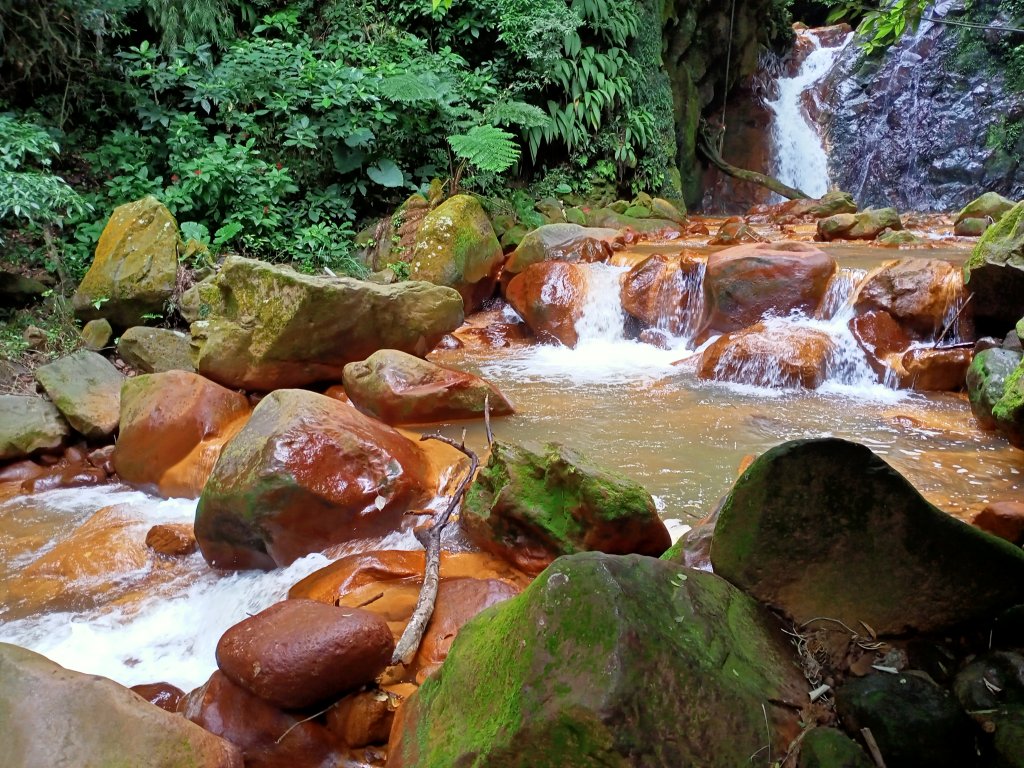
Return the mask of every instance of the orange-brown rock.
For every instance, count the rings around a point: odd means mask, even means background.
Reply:
[[[281,601],[233,626],[224,633],[217,645],[216,654],[218,666],[231,681],[271,704],[283,709],[300,709],[322,704],[338,698],[346,692],[373,681],[390,662],[394,647],[394,640],[386,622],[375,614],[355,608],[342,608],[309,599],[295,599]]]
[[[186,524],[159,524],[154,526],[148,531],[145,542],[148,547],[159,554],[178,557],[189,555],[196,551],[198,546],[191,526]]]
[[[966,374],[972,359],[972,350],[961,348],[933,348],[925,347],[910,349],[904,354],[901,360],[902,373],[900,377],[900,386],[921,391],[957,391],[964,388],[966,380]]]
[[[395,714],[401,699],[380,689],[357,692],[347,696],[330,709],[326,716],[326,727],[344,743],[355,748],[376,744],[381,745],[387,743]]]
[[[260,401],[246,425],[226,444],[201,497],[196,514],[195,533],[205,559],[217,568],[270,568],[347,541],[395,532],[409,521],[405,513],[432,495],[437,483],[421,448],[397,431],[336,400],[304,390],[276,390]]]
[[[39,464],[26,458],[25,460],[13,462],[4,466],[0,467],[0,483],[4,483],[21,482],[33,479],[43,474],[44,470]]]
[[[810,315],[820,304],[837,267],[835,259],[812,245],[791,241],[736,246],[713,254],[709,257],[704,282],[708,315],[707,326],[719,331],[737,330],[757,322],[767,313],[786,314],[792,311],[800,311]]]
[[[181,700],[179,710],[187,719],[238,747],[242,752],[246,768],[292,768],[346,765],[343,747],[332,733],[317,719],[308,720],[305,713],[286,713],[230,681],[220,670],[214,672],[209,681]]]
[[[1017,545],[1024,545],[1024,502],[1014,501],[995,501],[987,505],[972,521],[975,526],[992,534],[1000,537]]]
[[[829,359],[833,350],[833,342],[826,333],[813,329],[757,324],[741,331],[723,335],[702,352],[698,364],[698,377],[707,380],[726,381],[775,388],[817,388],[826,379]]]
[[[705,262],[697,256],[684,252],[675,257],[659,254],[652,255],[632,268],[623,278],[621,297],[623,309],[649,326],[667,331],[673,335],[682,335],[687,329],[699,327],[699,317],[694,323],[689,314],[699,311]]]
[[[589,227],[567,223],[557,223],[542,226],[528,233],[505,264],[504,272],[510,276],[524,272],[529,266],[544,262],[595,262],[607,260],[617,248],[621,248],[622,240],[617,228]]]
[[[864,351],[868,362],[872,369],[882,378],[886,376],[888,371],[896,369],[903,354],[910,346],[913,340],[907,331],[888,312],[881,310],[872,310],[851,319],[848,325],[855,339]]]
[[[368,415],[393,425],[430,423],[455,419],[483,418],[486,404],[491,415],[502,416],[514,413],[514,407],[496,386],[473,374],[436,364],[397,350],[380,350],[365,360],[346,365],[343,373],[344,389],[357,409]]]
[[[510,281],[506,289],[506,298],[538,338],[544,341],[556,341],[568,347],[574,347],[578,340],[575,326],[582,313],[587,291],[586,275],[581,268],[573,264],[550,261],[531,265]]]
[[[912,332],[924,338],[934,337],[943,327],[945,318],[953,312],[958,301],[962,300],[964,291],[960,271],[948,262],[936,259],[911,258],[890,261],[875,270],[862,282],[855,299],[855,310],[860,314],[874,309],[886,311]],[[966,322],[967,318],[962,316],[961,321]]]
[[[107,472],[103,469],[86,465],[81,462],[70,463],[63,461],[55,465],[47,468],[39,475],[22,481],[21,486],[22,491],[29,494],[62,488],[88,487],[102,484],[108,480]]]
[[[196,374],[182,371],[170,371],[127,379],[122,389],[121,406],[121,429],[113,460],[117,473],[123,481],[159,493],[164,496],[198,497],[225,442],[240,429],[249,414],[249,405],[244,395],[227,389]]]
[[[764,238],[739,217],[732,217],[723,222],[714,237],[709,241],[709,245],[736,246],[742,244],[763,242]]]
[[[175,686],[165,682],[137,685],[129,688],[134,692],[150,703],[166,711],[174,713],[178,711],[179,702],[185,696],[185,692]]]

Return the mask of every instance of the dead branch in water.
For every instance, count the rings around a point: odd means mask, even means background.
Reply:
[[[469,469],[452,496],[447,507],[430,528],[416,530],[417,539],[424,545],[426,558],[423,582],[417,602],[409,622],[397,644],[391,661],[392,665],[407,664],[418,650],[424,633],[434,611],[439,584],[439,565],[441,533],[453,512],[460,504],[479,465],[477,454],[465,446],[465,438],[461,444],[443,435],[424,435],[421,440],[438,440],[450,445],[464,454],[471,460]]]
[[[975,293],[971,293],[960,307],[952,319],[944,327],[933,345],[933,349],[939,349],[941,343],[950,331],[961,315],[974,297]],[[955,348],[959,346],[973,346],[973,343],[965,343],[961,345],[948,345],[941,348]]]

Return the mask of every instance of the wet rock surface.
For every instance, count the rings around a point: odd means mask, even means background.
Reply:
[[[505,292],[507,300],[538,338],[543,341],[556,341],[568,347],[575,347],[578,340],[576,324],[582,314],[587,292],[586,276],[577,265],[563,262],[544,262],[531,265],[509,282]]]
[[[42,366],[36,370],[36,379],[46,391],[53,403],[76,431],[88,438],[103,438],[111,436],[118,427],[120,415],[120,392],[124,377],[112,364],[99,354],[85,349]]]
[[[28,457],[39,450],[58,448],[71,433],[69,426],[56,407],[51,402],[36,397],[12,395],[0,395],[0,462]]]

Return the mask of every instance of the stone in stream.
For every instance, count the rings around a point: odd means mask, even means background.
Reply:
[[[621,212],[611,207],[593,209],[586,212],[586,222],[588,227],[614,230],[619,238],[659,240],[670,240],[678,238],[686,231],[685,226],[673,220],[651,216],[643,218],[626,214],[629,208],[628,204]]]
[[[39,451],[59,448],[71,433],[70,428],[58,409],[49,401],[38,397],[11,395],[0,395],[0,462],[25,458]]]
[[[90,351],[100,351],[108,345],[111,339],[113,332],[111,325],[104,317],[100,319],[90,320],[82,329],[80,334],[83,346]]]
[[[701,292],[705,261],[693,254],[683,252],[675,256],[655,254],[638,263],[622,278],[621,301],[623,310],[649,326],[664,330],[676,337],[692,327],[695,331],[699,321],[691,322],[690,313],[699,310],[702,297]]]
[[[812,328],[763,323],[758,323],[739,331],[724,334],[703,350],[697,360],[697,374],[700,379],[740,383],[773,388],[796,388],[815,389],[826,380],[829,360],[834,350],[834,343],[831,337],[823,331]]]
[[[485,400],[493,417],[514,414],[514,408],[496,386],[473,374],[442,366],[396,350],[380,350],[365,360],[346,365],[343,372],[344,390],[358,410],[390,424],[418,424],[456,419],[484,418]]]
[[[117,343],[117,354],[129,365],[140,373],[156,373],[174,370],[194,372],[190,350],[190,338],[187,334],[167,329],[135,326],[128,329],[122,334]]]
[[[834,258],[810,244],[790,241],[741,245],[713,253],[708,257],[704,285],[707,316],[706,327],[719,331],[733,331],[759,322],[767,312],[785,316],[795,310],[812,316],[824,297],[829,283],[838,268]]]
[[[1013,445],[1019,448],[1024,448],[1024,360],[1022,360],[1013,371],[1006,378],[1002,394],[992,407],[992,417],[995,422],[997,430]]]
[[[142,684],[133,686],[129,689],[150,703],[168,712],[177,713],[179,703],[186,693],[174,685],[164,682],[148,684]]]
[[[496,440],[487,464],[477,475],[465,497],[460,520],[463,529],[477,545],[512,562],[518,569],[537,574],[558,556],[583,551],[599,551],[617,554],[637,553],[659,557],[671,544],[669,533],[658,516],[651,496],[638,484],[590,464],[583,456],[557,443],[549,443],[538,451]]]
[[[841,213],[818,220],[816,238],[821,241],[844,240],[874,240],[887,229],[896,230],[904,229],[898,212],[893,208],[885,208],[877,209],[871,208],[858,213]]]
[[[868,310],[862,314],[858,314],[849,320],[848,326],[854,338],[864,352],[868,363],[882,382],[889,371],[899,366],[903,355],[913,342],[913,339],[905,327],[896,321],[889,312],[882,310]]]
[[[938,631],[989,616],[1014,603],[1024,601],[1024,551],[953,518],[929,503],[898,473],[866,447],[838,438],[789,441],[764,453],[739,478],[724,502],[712,541],[711,559],[715,572],[764,603],[781,610],[800,624],[824,616],[858,628],[862,622],[881,635]]]
[[[1024,768],[1024,656],[1016,652],[996,651],[984,654],[973,660],[957,674],[953,687],[957,698],[964,710],[980,724],[985,735],[981,739],[987,748],[986,752],[995,753],[993,763],[1003,768]]]
[[[737,247],[743,244],[752,244],[764,242],[764,238],[754,229],[739,217],[733,217],[723,222],[713,238],[709,241],[708,245]]]
[[[919,391],[959,391],[964,388],[967,372],[972,360],[972,350],[965,348],[915,348],[907,351],[900,360],[900,374],[898,378],[898,386]]]
[[[418,281],[381,285],[346,277],[338,278],[306,276],[283,266],[233,256],[226,259],[215,280],[201,286],[198,299],[200,319],[191,325],[193,360],[198,372],[226,386],[262,390],[308,385],[315,382],[340,379],[345,364],[365,358],[378,349],[391,348],[423,356],[445,335],[463,322],[463,299],[455,289]]]
[[[1015,202],[1006,198],[996,192],[986,192],[966,205],[958,214],[955,220],[956,234],[961,235],[960,226],[963,222],[973,220],[980,220],[985,222],[986,226],[1001,219],[1003,215],[1014,207]]]
[[[113,464],[122,481],[166,497],[198,498],[212,470],[223,444],[240,429],[250,412],[248,400],[244,395],[227,389],[196,374],[183,371],[171,371],[126,379],[121,392],[121,425],[119,439],[113,455]]]
[[[505,290],[506,299],[540,340],[547,342],[556,341],[568,347],[575,347],[578,341],[576,323],[582,316],[587,294],[587,280],[584,272],[578,265],[557,261],[533,264],[511,279]]]
[[[217,665],[231,681],[280,709],[302,709],[325,704],[337,699],[343,694],[373,681],[390,663],[395,644],[391,632],[383,618],[364,610],[339,607],[307,599],[290,599],[279,602],[231,627],[219,640],[216,651]]]
[[[245,426],[224,446],[199,501],[194,529],[205,560],[219,568],[272,568],[334,545],[360,538],[382,536],[398,530],[410,519],[405,513],[432,496],[435,484],[426,456],[417,444],[385,425],[332,398],[302,390],[276,390],[259,402]]]
[[[243,768],[242,756],[235,746],[174,714],[162,710],[110,679],[70,671],[27,649],[0,642],[0,736],[3,740],[4,768],[37,768],[64,766],[79,768],[111,768],[118,765],[134,768]]]
[[[972,524],[981,529],[1019,546],[1024,546],[1024,502],[1019,501],[1006,500],[989,502],[972,521]]]
[[[556,559],[520,596],[492,608],[464,626],[440,672],[428,678],[399,711],[393,731],[388,768],[471,765],[481,768],[527,768],[540,765],[568,768],[699,765],[708,768],[733,768],[747,764],[752,753],[781,755],[799,731],[799,710],[807,701],[807,683],[794,661],[793,649],[768,611],[719,577],[643,556],[619,556],[590,552]]]
[[[143,323],[147,314],[165,312],[165,303],[171,299],[176,286],[180,242],[177,223],[168,209],[156,197],[148,196],[140,200],[120,206],[114,210],[100,237],[93,261],[72,299],[76,317],[85,320],[106,318],[116,327],[125,328]]]
[[[86,350],[82,350],[39,367],[35,373],[36,380],[40,383],[56,406],[75,430],[91,440],[109,437],[117,430],[120,417],[120,392],[124,376],[112,364],[99,354]]]
[[[985,232],[994,222],[989,217],[979,218],[972,217],[970,218],[958,219],[954,226],[954,234],[961,237],[981,237]]]
[[[854,299],[854,309],[859,314],[875,311],[885,311],[919,338],[935,338],[942,330],[964,293],[960,278],[955,267],[948,262],[937,259],[910,258],[889,261],[871,272],[861,283]],[[970,316],[969,310],[957,320],[962,324],[968,323]],[[969,329],[961,335],[969,336]]]
[[[1002,336],[1013,327],[1024,314],[1024,201],[1004,214],[996,224],[987,229],[963,267],[965,288],[974,294],[973,307],[979,332],[988,335]]]
[[[509,275],[520,274],[533,264],[552,261],[575,263],[604,262],[623,244],[616,229],[585,227],[575,224],[546,224],[528,233],[505,264],[504,272]]]
[[[998,423],[993,414],[993,408],[1005,393],[1007,381],[1021,362],[1022,356],[1020,352],[999,348],[990,348],[977,353],[974,357],[966,375],[967,389],[972,411],[982,429],[998,429]]]

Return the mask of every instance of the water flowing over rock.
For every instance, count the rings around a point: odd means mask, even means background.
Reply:
[[[123,765],[139,768],[242,768],[242,756],[234,746],[178,716],[164,711],[111,680],[68,670],[31,651],[4,643],[0,647],[0,728],[4,738],[4,765],[8,768],[41,768],[45,766],[74,766],[78,768],[106,768]]]
[[[36,378],[71,426],[87,438],[100,438],[109,437],[117,430],[120,416],[120,391],[124,377],[112,364],[99,354],[86,350],[82,350],[40,367],[36,371]]]
[[[198,372],[226,386],[266,390],[340,379],[345,364],[364,359],[378,349],[391,348],[422,356],[429,352],[443,336],[463,323],[463,298],[454,289],[416,281],[382,285],[352,279],[305,276],[290,269],[240,257],[228,257],[216,279],[200,287],[199,314],[205,318],[192,323],[193,357]]]
[[[798,388],[815,389],[821,385],[827,377],[830,358],[835,348],[831,337],[823,331],[811,328],[796,328],[777,323],[759,323],[742,330],[722,335],[702,352],[697,362],[697,374],[700,379],[731,382],[771,388]]]
[[[0,395],[0,461],[12,460],[27,457],[40,450],[58,448],[71,433],[69,426],[56,407],[49,401],[36,397],[9,395]]]
[[[583,553],[557,559],[523,594],[492,609],[463,627],[441,672],[429,678],[398,712],[389,762],[390,768],[473,765],[483,768],[525,768],[542,764],[568,768],[701,765],[707,768],[733,768],[747,763],[750,755],[769,744],[773,754],[782,754],[798,730],[798,710],[806,700],[806,682],[793,661],[791,648],[768,611],[718,577],[647,557]]]
[[[556,341],[568,347],[575,347],[578,340],[576,325],[582,316],[587,294],[587,281],[585,273],[578,265],[559,261],[533,263],[510,281],[505,292],[508,302],[523,319],[536,336],[543,341]]]
[[[945,260],[914,258],[890,261],[870,273],[859,286],[854,302],[856,312],[884,311],[920,338],[934,338],[957,310],[964,299],[962,281],[955,267]]]
[[[225,445],[201,497],[196,516],[195,531],[204,557],[217,568],[268,568],[289,564],[299,557],[352,539],[384,535],[402,527],[407,510],[430,497],[434,485],[425,456],[417,445],[394,430],[331,398],[300,390],[276,390],[261,401],[242,430]]]
[[[993,614],[1024,599],[1024,551],[951,517],[927,502],[902,476],[864,446],[833,438],[790,441],[763,453],[738,480],[723,505],[712,541],[711,556],[714,571],[765,603],[780,609],[800,624],[824,615],[853,627],[863,622],[881,635],[938,631]]]
[[[624,311],[653,328],[666,331],[672,335],[692,339],[696,334],[703,317],[704,292],[703,287],[707,261],[695,255],[684,252],[674,257],[661,254],[654,254],[636,265],[623,278],[621,292],[621,303]]]
[[[963,268],[964,282],[967,289],[974,294],[974,310],[979,332],[988,335],[1002,336],[1024,316],[1024,201],[1003,215],[999,222],[986,231]]]
[[[879,56],[868,57],[857,45],[847,46],[825,83],[826,98],[821,119],[829,149],[829,168],[832,181],[850,192],[864,205],[893,205],[906,210],[955,210],[989,190],[1013,199],[1024,198],[1024,179],[1012,158],[989,138],[1006,119],[1018,120],[1024,112],[1024,94],[1010,89],[1003,73],[959,61],[958,50],[962,31],[953,25],[929,21],[928,16],[956,21],[966,4],[961,0],[943,0],[929,5],[917,31],[909,31]]]

